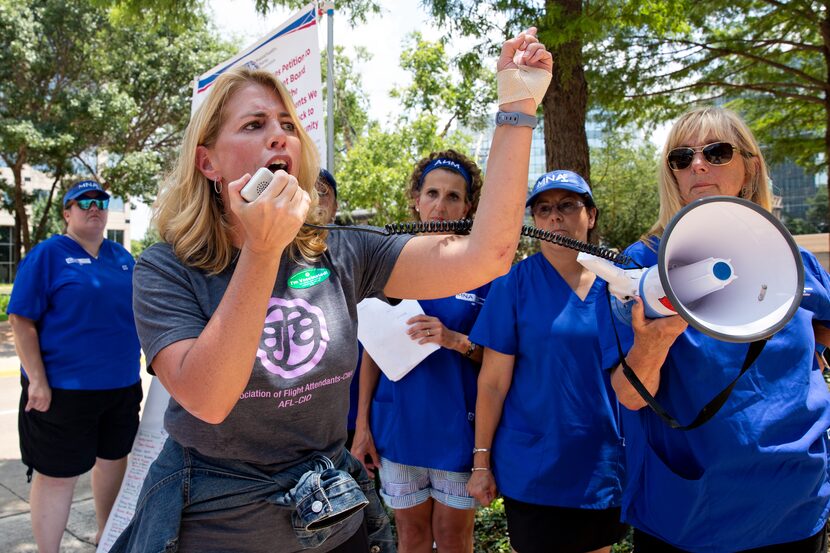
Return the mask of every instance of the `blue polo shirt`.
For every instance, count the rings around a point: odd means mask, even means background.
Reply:
[[[770,339],[759,358],[740,379],[722,409],[702,426],[690,431],[672,430],[648,407],[636,411],[622,410],[626,441],[628,478],[623,497],[623,520],[683,550],[694,552],[734,551],[800,540],[816,534],[826,523],[830,501],[827,428],[830,424],[830,394],[814,359],[815,344],[812,320],[830,321],[828,276],[811,254],[802,250],[806,284],[812,288],[812,298],[806,298],[790,322]],[[690,327],[674,343],[661,370],[657,400],[682,424],[686,424],[740,371],[749,345],[715,340]],[[611,369],[620,363],[612,323],[617,327],[624,353],[630,349],[633,337],[631,328],[613,318],[605,298],[596,307],[602,345],[602,366]],[[652,249],[639,242],[625,252],[644,267],[656,264],[659,241],[653,240]],[[808,303],[816,312],[803,309]]]
[[[57,235],[39,244],[20,262],[7,312],[34,320],[38,332],[41,352],[50,388],[96,390],[121,388],[135,384],[139,379],[140,348],[134,324],[132,306],[132,273],[135,262],[129,252],[115,242],[104,239],[97,258],[92,257],[75,241],[64,235]]]
[[[439,348],[396,383],[381,373],[372,404],[371,427],[375,445],[380,455],[397,463],[456,472],[468,471],[472,468],[473,430],[479,366],[454,350]],[[418,300],[425,314],[436,317],[449,329],[469,335],[489,289],[489,284],[475,290],[447,298],[432,300]]]
[[[606,372],[601,370],[595,311],[602,287],[598,278],[583,301],[579,298],[542,254],[536,254],[514,266],[508,274],[494,282],[486,304],[470,336],[473,341],[503,354],[515,356],[513,376],[492,446],[491,459],[498,488],[507,497],[529,503],[573,508],[602,509],[618,506],[620,501],[623,451],[617,420],[619,408]]]

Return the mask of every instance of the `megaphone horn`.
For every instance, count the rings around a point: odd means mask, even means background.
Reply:
[[[752,342],[772,335],[786,325],[800,305],[804,287],[804,269],[799,251],[791,235],[776,218],[756,204],[739,198],[718,196],[698,200],[681,209],[666,227],[660,243],[657,265],[643,269],[622,269],[603,259],[581,252],[576,260],[609,283],[609,290],[614,297],[614,312],[620,319],[629,322],[633,296],[638,294],[643,300],[646,316],[652,318],[678,314],[694,328],[712,337],[728,342]]]

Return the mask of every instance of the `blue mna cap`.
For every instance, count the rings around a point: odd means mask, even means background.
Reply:
[[[323,179],[330,187],[334,195],[335,199],[337,198],[337,184],[335,179],[331,172],[330,173],[327,169],[321,168],[319,174],[319,178]]]
[[[535,200],[540,194],[550,190],[562,189],[580,194],[587,194],[593,200],[592,193],[590,187],[582,177],[573,171],[565,170],[555,170],[540,176],[535,183],[527,200],[526,205],[528,207],[532,205]]]
[[[96,192],[99,199],[102,195],[106,199],[110,199],[110,196],[99,183],[91,180],[85,180],[74,184],[65,194],[63,198],[63,206],[65,207],[68,202],[76,199],[89,192]]]

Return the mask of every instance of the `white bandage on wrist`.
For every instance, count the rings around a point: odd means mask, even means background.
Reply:
[[[498,100],[499,105],[529,98],[533,98],[537,105],[541,103],[552,77],[551,73],[541,68],[534,68],[526,66],[521,66],[517,68],[500,70],[497,74]]]

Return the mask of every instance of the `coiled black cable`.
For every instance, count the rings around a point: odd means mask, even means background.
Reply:
[[[408,234],[439,233],[468,234],[472,228],[473,221],[469,219],[461,220],[394,223],[385,225],[382,230],[375,227],[360,225],[316,225],[308,223],[303,224],[308,227],[328,230],[368,232],[385,236]],[[640,268],[643,268],[626,255],[605,247],[584,242],[565,236],[524,224],[521,229],[521,235],[564,246],[571,249],[596,256],[624,266],[632,264]]]
[[[628,256],[622,253],[617,252],[609,248],[584,242],[565,236],[524,224],[521,230],[522,235],[560,245],[599,257],[621,265],[637,264]]]

